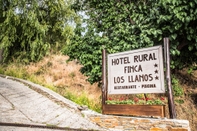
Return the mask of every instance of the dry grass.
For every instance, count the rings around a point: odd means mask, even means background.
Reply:
[[[27,66],[26,69],[29,73],[34,74],[35,74],[39,77],[44,78],[45,83],[55,86],[59,88],[68,88],[73,91],[80,94],[80,92],[86,91],[88,94],[95,94],[90,96],[100,96],[100,90],[97,85],[97,84],[92,85],[90,84],[86,81],[87,77],[86,77],[79,72],[79,71],[82,66],[73,61],[67,62],[68,58],[67,56],[59,55],[52,55],[52,56],[44,58],[43,60],[37,63],[33,63]]]
[[[92,104],[92,106],[100,106],[101,97],[101,89],[95,84],[91,85],[90,83],[86,81],[87,77],[80,73],[80,71],[79,71],[82,66],[78,63],[76,61],[72,61],[68,62],[67,61],[69,57],[68,56],[60,55],[51,55],[47,57],[46,57],[42,60],[36,63],[31,63],[28,65],[17,65],[11,64],[7,67],[5,68],[10,71],[4,74],[15,76],[18,77],[25,79],[24,78],[47,87],[64,96],[68,93],[72,93],[72,96],[74,96],[77,98],[81,96],[84,97],[84,94]],[[95,108],[97,109],[101,107],[92,107],[93,109]],[[17,75],[13,75],[17,73],[18,73]],[[19,76],[18,74],[22,74]],[[14,72],[15,70],[15,73],[11,73]]]

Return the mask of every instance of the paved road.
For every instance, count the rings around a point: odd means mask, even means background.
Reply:
[[[28,124],[41,125],[54,126],[71,128],[80,129],[84,129],[105,130],[97,125],[91,122],[86,118],[85,119],[78,109],[78,105],[68,100],[56,93],[48,89],[33,83],[23,80],[17,79],[17,82],[11,77],[5,77],[7,78],[0,77],[0,122],[9,123]],[[0,130],[5,131],[13,131],[22,130],[22,128],[7,127],[0,125]],[[39,131],[38,128],[34,130]],[[45,129],[42,130],[45,131]]]

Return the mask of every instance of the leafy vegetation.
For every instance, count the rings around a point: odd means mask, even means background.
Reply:
[[[175,99],[175,103],[176,102],[180,104],[183,104],[184,102],[184,100],[180,99]]]
[[[123,98],[117,99],[110,98],[105,102],[108,104],[123,104],[138,105],[165,105],[167,102],[164,97],[158,98],[143,98],[135,97],[132,99],[125,98],[121,97]]]
[[[184,93],[183,88],[179,85],[179,81],[173,74],[172,79],[172,84],[173,94],[174,96],[179,97],[183,96]]]
[[[51,47],[55,48],[59,48],[64,44],[68,43],[73,34],[73,29],[70,23],[78,21],[78,18],[74,11],[70,7],[73,1],[67,0],[69,1],[59,0],[30,0],[32,1],[24,0],[11,0],[13,1],[5,0],[0,0],[0,30],[1,28],[0,37],[0,50],[3,50],[3,56],[4,60],[16,59],[23,62],[36,61],[41,59],[48,52]]]
[[[75,10],[80,12],[83,11],[87,17],[84,17],[84,23],[88,26],[78,25],[75,31],[75,36],[72,40],[72,43],[64,49],[65,54],[69,55],[71,60],[76,59],[84,66],[81,70],[88,78],[89,82],[93,83],[101,80],[101,52],[103,48],[107,49],[108,53],[112,53],[157,45],[163,43],[163,37],[170,37],[170,52],[172,57],[171,62],[171,67],[174,68],[180,69],[191,65],[197,61],[197,39],[196,35],[197,31],[197,1],[193,0],[189,1],[185,0],[180,1],[172,0],[151,0],[147,1],[143,0],[133,1],[127,0],[119,1],[110,0],[106,1],[84,0],[82,1],[76,0],[76,3],[72,6]]]
[[[101,112],[101,107],[100,103],[95,103],[94,100],[92,100],[88,98],[86,93],[84,92],[79,96],[71,92],[67,91],[66,92],[66,93],[64,97],[78,104],[84,106],[82,105],[87,105],[88,107],[89,108],[95,111],[100,112]]]

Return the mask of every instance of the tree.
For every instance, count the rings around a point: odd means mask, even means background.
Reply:
[[[184,0],[180,1],[174,0],[137,0],[139,1],[131,0],[103,0],[99,1],[91,0],[84,0],[82,1],[77,1],[74,7],[77,10],[85,12],[88,18],[83,20],[87,23],[84,31],[83,27],[78,28],[76,34],[74,41],[66,48],[65,53],[70,56],[70,59],[78,59],[84,66],[81,71],[86,74],[84,75],[90,76],[88,80],[92,83],[97,82],[101,80],[101,52],[102,48],[107,48],[108,53],[112,53],[157,45],[163,43],[163,37],[170,37],[170,49],[172,57],[171,64],[172,68],[180,68],[191,65],[192,63],[196,62],[197,58],[197,23],[197,0],[191,0],[190,1]],[[186,57],[190,57],[186,59]]]
[[[76,22],[78,18],[74,11],[70,8],[73,1],[66,0],[68,1],[62,0],[30,0],[32,1],[26,0],[0,0],[0,30],[1,28],[0,37],[0,49],[4,49],[3,50],[4,61],[12,57],[19,58],[23,60],[31,61],[35,61],[41,59],[49,50],[52,45],[59,43],[65,43],[69,41],[73,34],[73,28],[70,23]]]

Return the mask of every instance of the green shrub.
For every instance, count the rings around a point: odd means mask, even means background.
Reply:
[[[184,102],[184,100],[180,99],[176,99],[175,102],[179,104],[183,104]]]
[[[89,106],[87,107],[95,111],[100,112],[101,112],[101,107],[100,103],[95,103],[94,100],[89,99],[86,94],[87,93],[83,93],[80,95],[79,96],[68,91],[67,91],[65,95],[63,96],[66,98],[80,105],[84,105]]]
[[[173,74],[172,79],[172,83],[173,95],[179,97],[177,96],[182,96],[184,92],[182,87],[180,87],[179,82],[179,81]]]

